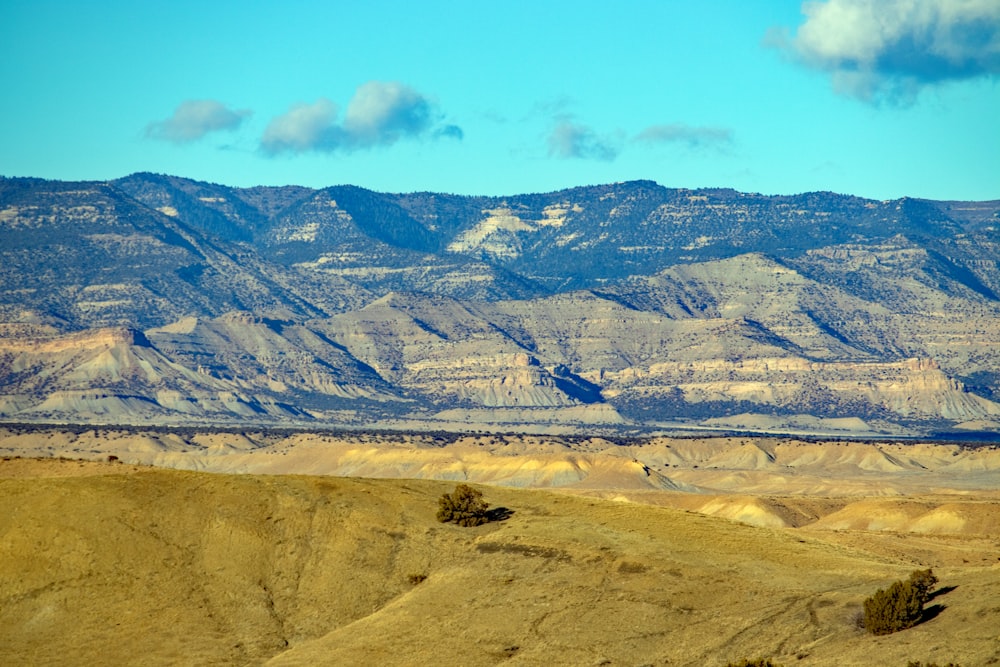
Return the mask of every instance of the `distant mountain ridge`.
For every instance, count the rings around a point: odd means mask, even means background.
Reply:
[[[601,424],[640,429],[668,422],[703,428],[720,419],[735,427],[800,422],[803,413],[821,419],[858,417],[872,433],[1000,429],[1000,202],[876,201],[832,193],[768,196],[723,189],[684,190],[639,181],[506,197],[379,193],[354,186],[237,188],[142,172],[111,182],[72,183],[0,177],[0,417],[19,420],[222,421],[251,418],[273,423],[364,422],[389,419],[448,424],[462,411],[496,423]]]

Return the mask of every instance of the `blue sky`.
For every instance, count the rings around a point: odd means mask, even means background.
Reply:
[[[638,2],[375,2],[69,2],[5,0],[0,4],[0,174],[72,180],[112,179],[143,170],[238,186],[296,184],[318,187],[347,183],[389,192],[423,191],[501,195],[648,178],[670,187],[728,187],[771,195],[826,190],[875,198],[1000,199],[1000,3],[995,0],[828,0],[824,2],[721,0]]]

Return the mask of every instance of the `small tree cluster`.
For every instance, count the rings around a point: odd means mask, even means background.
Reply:
[[[896,581],[887,590],[880,589],[864,602],[863,624],[865,629],[876,635],[885,635],[912,627],[918,623],[922,617],[924,604],[930,599],[930,593],[937,580],[932,570],[915,570],[907,581]]]
[[[444,493],[439,500],[439,508],[437,514],[437,520],[443,523],[453,522],[459,525],[468,527],[481,525],[489,521],[488,503],[483,500],[483,493],[465,484],[459,484],[451,494]]]

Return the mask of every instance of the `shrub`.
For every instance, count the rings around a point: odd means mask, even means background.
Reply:
[[[938,581],[937,577],[933,573],[931,569],[914,571],[909,577],[908,582],[917,589],[923,604],[930,600],[930,595],[931,591]]]
[[[885,635],[914,626],[919,621],[923,607],[923,602],[918,589],[908,582],[896,581],[886,590],[880,589],[864,602],[864,627],[874,635]]]
[[[885,635],[915,626],[923,616],[923,606],[930,598],[930,590],[937,581],[931,570],[913,572],[907,581],[896,581],[886,590],[880,589],[864,602],[863,627],[874,635]]]
[[[489,521],[488,509],[489,505],[483,499],[483,493],[465,484],[459,484],[451,494],[446,493],[441,496],[437,516],[438,521],[444,523],[451,522],[468,527],[481,525]]]
[[[949,662],[945,665],[942,666],[935,662],[929,663],[923,663],[919,661],[910,661],[907,663],[907,667],[962,667],[957,663]]]
[[[726,667],[783,667],[779,664],[774,662],[769,659],[762,658],[758,658],[754,660],[743,659],[738,662],[729,662]]]

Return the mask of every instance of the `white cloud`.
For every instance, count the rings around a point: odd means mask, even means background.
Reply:
[[[177,143],[186,143],[195,141],[212,132],[237,129],[246,117],[252,115],[249,110],[231,110],[220,102],[213,100],[188,100],[181,103],[175,110],[172,116],[164,120],[150,123],[145,130],[145,137]]]
[[[455,125],[440,125],[437,109],[427,98],[409,86],[396,82],[371,81],[359,86],[346,108],[343,121],[338,123],[338,107],[329,100],[321,98],[312,104],[296,104],[288,112],[272,119],[261,138],[261,148],[267,153],[318,151],[322,152],[349,151],[391,145],[402,139],[426,136],[462,139],[462,129]]]
[[[336,105],[328,99],[322,98],[311,104],[300,103],[294,105],[284,114],[273,118],[265,129],[261,139],[261,146],[264,151],[271,154],[277,154],[285,151],[300,152],[312,149],[323,150],[333,150],[338,144],[338,129],[335,124],[338,111]]]
[[[681,143],[693,148],[713,146],[718,147],[732,143],[732,131],[727,128],[693,126],[682,123],[666,124],[654,125],[646,128],[635,137],[635,141],[648,144],[667,143]]]
[[[567,117],[557,120],[548,137],[548,148],[550,157],[593,159],[608,161],[614,160],[620,152],[620,139],[615,136],[600,136],[587,126],[575,122]]]
[[[359,86],[346,111],[344,123],[344,129],[354,142],[360,146],[387,145],[394,143],[402,136],[418,136],[428,129],[432,121],[430,103],[414,89],[397,82],[384,82],[372,81]]]
[[[834,87],[838,92],[869,100],[883,97],[912,98],[922,87],[950,80],[1000,75],[1000,2],[996,0],[829,0],[825,2],[804,2],[801,9],[806,18],[794,37],[776,37],[772,34],[766,40],[787,50],[806,65],[830,72]]]

